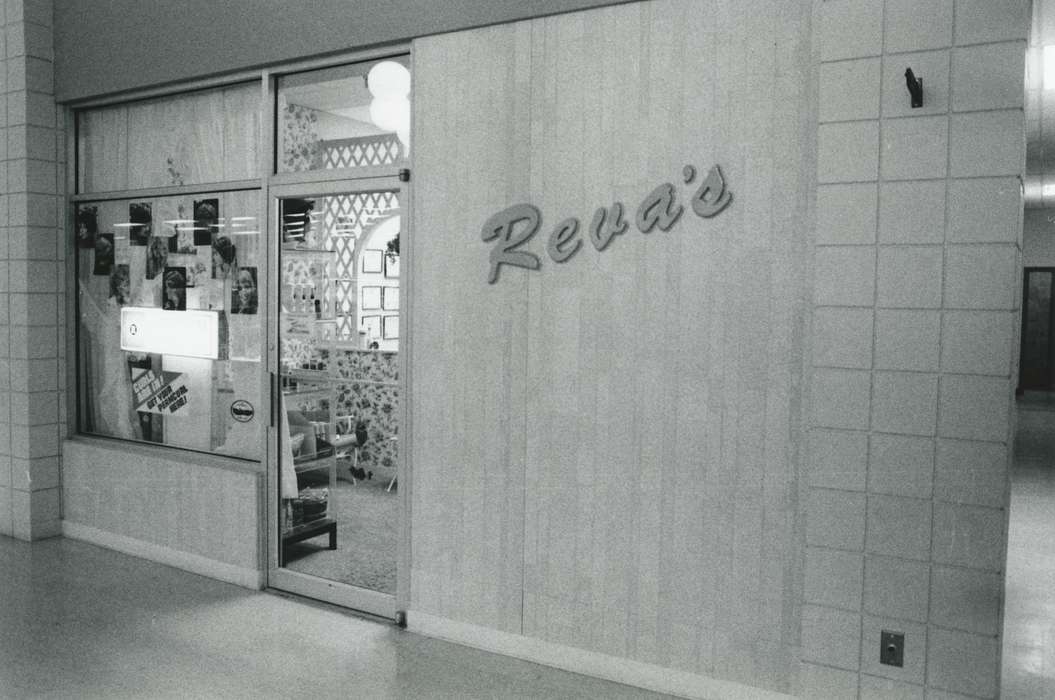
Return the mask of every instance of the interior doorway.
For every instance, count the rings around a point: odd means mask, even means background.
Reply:
[[[1020,365],[1017,393],[1021,396],[1028,392],[1043,392],[1043,394],[1029,397],[1035,401],[1046,401],[1055,387],[1055,321],[1055,306],[1052,302],[1052,293],[1055,282],[1055,267],[1026,267],[1023,276],[1023,292]]]

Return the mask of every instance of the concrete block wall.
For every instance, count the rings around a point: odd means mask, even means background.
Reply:
[[[0,259],[0,533],[27,540],[57,535],[60,531],[60,443],[65,434],[65,287],[61,194],[64,190],[64,145],[53,93],[52,0],[7,0],[0,4],[0,54],[4,68],[0,72],[0,132]]]
[[[1010,448],[1019,300],[1022,217],[1020,178],[1024,170],[1023,63],[1029,20],[1029,0],[820,0],[814,4],[819,106],[810,430],[805,465],[805,559],[801,681],[803,697],[994,697],[998,695]],[[879,664],[881,630],[905,633],[905,663],[901,668]],[[924,107],[912,109],[904,73],[909,66],[923,82]]]

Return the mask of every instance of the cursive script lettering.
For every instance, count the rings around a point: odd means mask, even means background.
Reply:
[[[554,261],[560,263],[567,261],[578,251],[582,243],[581,239],[575,238],[579,228],[579,221],[574,218],[569,218],[560,223],[551,234],[547,248],[547,252]]]
[[[702,218],[710,218],[718,214],[728,206],[732,199],[732,193],[726,190],[725,183],[719,167],[715,165],[710,170],[707,176],[691,200],[691,205],[695,213]]]
[[[519,204],[508,208],[492,216],[485,224],[482,230],[482,239],[486,242],[498,238],[496,246],[490,253],[490,270],[488,282],[493,284],[498,279],[499,265],[506,264],[523,267],[534,270],[539,268],[540,262],[537,256],[528,252],[514,249],[528,241],[538,231],[541,221],[541,212],[531,204]],[[518,234],[513,231],[520,222],[526,222]]]
[[[617,201],[607,210],[603,207],[598,208],[590,225],[589,234],[591,242],[598,251],[603,251],[611,242],[614,236],[624,234],[628,227],[628,223],[623,219],[623,204]]]
[[[669,230],[680,217],[683,211],[683,207],[676,203],[676,192],[672,183],[664,183],[655,188],[645,199],[638,208],[636,222],[638,229],[643,233],[649,233],[657,226],[664,232]]]
[[[509,207],[490,217],[483,226],[481,234],[483,242],[495,241],[495,247],[491,250],[488,283],[497,282],[501,265],[509,265],[537,271],[541,265],[539,257],[532,253],[517,249],[537,234],[542,222],[541,211],[531,204],[521,203]],[[672,183],[666,182],[653,189],[642,201],[636,211],[635,224],[640,232],[647,235],[654,230],[669,231],[678,221],[686,208],[678,200],[678,192]],[[689,200],[692,211],[701,218],[712,218],[729,206],[733,198],[718,165],[714,164]],[[617,236],[624,234],[628,228],[622,202],[615,202],[608,208],[598,207],[588,228],[589,239],[598,252],[605,250]],[[578,218],[571,217],[559,222],[549,237],[545,251],[554,262],[563,263],[573,257],[582,247],[582,239],[578,237],[580,222]],[[697,178],[695,166],[686,165],[681,172],[685,184],[690,184]]]

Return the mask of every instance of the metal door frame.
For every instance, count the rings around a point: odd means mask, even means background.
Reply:
[[[267,192],[268,205],[269,277],[268,312],[267,361],[271,394],[268,431],[267,504],[267,587],[345,607],[402,623],[409,603],[409,530],[410,478],[408,466],[408,429],[407,422],[409,399],[407,336],[410,296],[403,281],[409,276],[405,253],[409,242],[409,188],[405,169],[387,177],[365,172],[361,177],[348,177],[348,172],[341,172],[339,177],[327,179],[316,173],[307,182],[271,184]],[[279,514],[280,507],[279,480],[280,439],[278,407],[279,348],[280,278],[279,200],[287,198],[306,198],[339,194],[352,194],[392,190],[398,193],[402,210],[400,294],[400,372],[399,443],[396,470],[399,486],[399,528],[396,557],[397,591],[391,595],[278,567],[281,544]]]

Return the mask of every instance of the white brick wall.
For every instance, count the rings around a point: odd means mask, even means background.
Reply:
[[[4,158],[0,170],[0,226],[5,244],[0,269],[7,278],[0,294],[0,312],[4,343],[0,343],[0,518],[0,533],[30,540],[58,534],[60,527],[60,444],[65,418],[65,383],[63,294],[65,289],[60,228],[60,198],[63,174],[62,139],[57,138],[57,112],[52,95],[52,68],[51,0],[9,0],[1,5],[3,69],[0,73],[4,110],[0,110],[0,157]]]
[[[800,694],[805,697],[918,697],[956,693],[992,698],[996,692],[1010,426],[1022,211],[1019,180],[1024,168],[1023,61],[1030,9],[1027,0],[816,0],[815,45],[818,58],[818,154],[810,399],[812,426],[806,458],[804,600]],[[905,667],[878,664],[880,630],[893,628],[906,633]],[[903,75],[909,66],[924,83],[924,107],[913,110]]]

